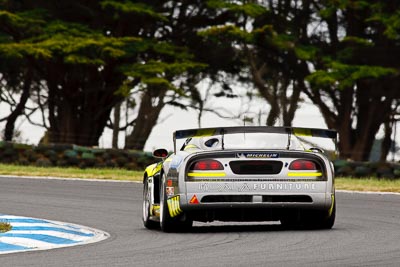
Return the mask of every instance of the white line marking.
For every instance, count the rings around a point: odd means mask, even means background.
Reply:
[[[371,191],[359,191],[343,190],[336,190],[336,192],[347,193],[363,194],[367,194],[384,195],[396,195],[400,196],[400,193],[394,192],[387,192]]]

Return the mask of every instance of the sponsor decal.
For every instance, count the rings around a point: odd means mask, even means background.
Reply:
[[[279,153],[237,153],[236,156],[238,158],[279,158]]]
[[[173,196],[174,194],[174,187],[166,187],[166,192],[167,196]]]
[[[199,183],[199,191],[206,192],[240,192],[263,191],[312,191],[316,190],[316,183],[253,183],[255,184],[243,183],[238,184],[234,183]]]
[[[241,192],[250,191],[251,190],[248,184],[246,183],[243,184],[243,185],[239,187],[238,191]]]
[[[209,191],[216,192],[224,192],[233,191],[233,184],[225,183],[226,184],[217,183],[219,184],[209,183],[203,183],[199,185],[199,187],[200,191],[209,192]]]

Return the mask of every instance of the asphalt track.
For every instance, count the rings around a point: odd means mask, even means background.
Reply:
[[[80,224],[106,231],[112,236],[104,241],[87,245],[43,251],[28,252],[0,255],[0,266],[188,266],[192,267],[199,266],[400,266],[400,196],[347,193],[337,193],[337,220],[333,230],[305,231],[284,230],[277,224],[196,224],[192,232],[179,234],[166,234],[159,231],[150,231],[143,228],[141,220],[141,184],[116,182],[97,182],[11,178],[0,178],[0,213],[34,217]]]

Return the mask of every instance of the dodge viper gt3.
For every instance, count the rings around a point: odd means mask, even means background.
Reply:
[[[153,152],[154,156],[163,160],[147,167],[144,174],[143,205],[143,223],[146,228],[152,229],[161,227],[162,231],[169,232],[188,230],[194,221],[211,222],[216,220],[221,221],[280,221],[284,227],[293,227],[323,229],[330,229],[334,225],[336,209],[333,166],[324,150],[309,143],[305,143],[305,137],[317,137],[321,140],[330,140],[336,145],[337,132],[331,130],[287,127],[221,127],[181,130],[173,133],[174,152],[170,153],[165,149],[158,149]],[[178,151],[177,141],[183,143]]]

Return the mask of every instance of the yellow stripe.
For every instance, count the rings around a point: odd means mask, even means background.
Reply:
[[[173,217],[175,217],[182,213],[182,210],[180,209],[179,196],[180,195],[173,197],[167,200],[168,208],[171,219]]]
[[[177,210],[176,196],[175,198],[174,196],[173,201],[173,207],[174,217],[178,215]]]
[[[173,198],[169,199],[171,200],[171,217],[175,217],[175,213],[174,200]]]
[[[171,202],[172,202],[171,199],[169,199],[167,200],[168,208],[169,212],[171,217],[173,217],[172,205]]]
[[[311,129],[301,129],[293,128],[293,132],[295,136],[308,136],[308,137],[312,136],[312,134]]]
[[[190,144],[186,146],[185,147],[184,149],[186,150],[189,149],[199,149],[196,145]]]
[[[290,172],[289,171],[288,176],[293,177],[315,177],[322,176],[322,173],[320,172]]]
[[[196,177],[221,177],[226,176],[226,174],[222,172],[217,172],[213,173],[211,172],[203,173],[195,172],[197,173],[191,172],[187,174],[189,175],[187,176]]]
[[[176,209],[177,215],[183,212],[182,211],[180,208],[179,196],[177,196],[176,199],[176,203],[177,211]]]
[[[175,217],[176,216],[175,211],[176,210],[175,205],[175,201],[173,197],[171,200],[171,205],[172,209],[171,210],[172,214],[171,217]]]
[[[197,130],[195,135],[193,136],[196,137],[202,137],[211,136],[215,135],[215,131],[217,130],[213,129],[200,129],[198,130]]]
[[[332,214],[335,200],[335,197],[333,193],[331,196],[332,201],[331,206],[329,210],[328,214],[329,218]]]

